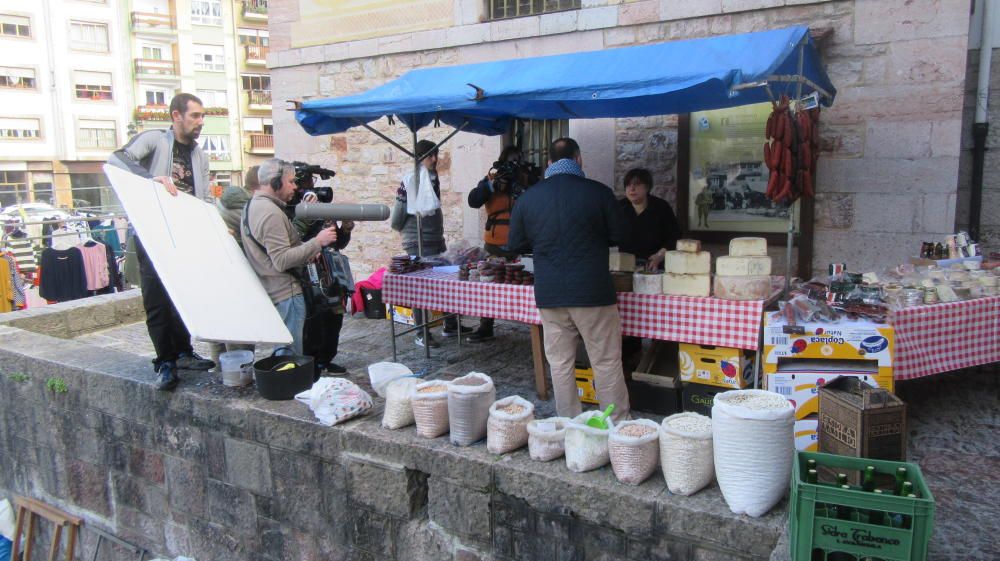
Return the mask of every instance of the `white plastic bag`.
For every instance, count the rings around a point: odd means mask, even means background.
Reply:
[[[647,419],[620,422],[608,435],[608,446],[610,461],[616,477],[621,483],[632,485],[639,485],[649,477],[656,469],[659,460],[658,427],[657,422]]]
[[[12,541],[13,541],[15,532],[15,525],[16,521],[11,504],[8,499],[3,499],[0,503],[0,536]]]
[[[403,364],[390,362],[378,362],[368,366],[368,371],[371,385],[379,397],[386,397],[386,387],[393,381],[397,379],[413,375],[412,371]]]
[[[411,401],[411,394],[417,382],[416,378],[407,377],[394,380],[388,384],[386,391],[386,402],[382,422],[382,426],[389,429],[398,429],[414,423],[414,418]]]
[[[716,395],[712,411],[712,426],[716,477],[723,495],[732,512],[757,517],[762,516],[778,503],[788,489],[794,450],[794,408],[782,395],[762,390],[733,390]]]
[[[490,377],[482,373],[472,372],[464,376],[452,380],[448,386],[448,412],[450,428],[450,439],[453,444],[460,446],[468,446],[486,437],[487,429],[487,422],[491,406],[495,400],[495,387]]]
[[[670,493],[686,496],[692,495],[709,484],[715,476],[712,434],[712,422],[709,417],[691,412],[674,414],[664,419],[660,427],[660,453],[662,472]]]
[[[433,186],[428,170],[422,165],[419,168],[419,188],[414,181],[414,173],[410,172],[404,177],[403,182],[405,188],[407,199],[407,205],[406,212],[410,215],[416,215],[424,217],[434,214],[436,210],[440,208],[440,201],[434,191]]]
[[[418,435],[427,438],[435,438],[449,431],[448,396],[448,388],[449,382],[438,380],[419,383],[414,386],[411,395],[411,405]]]
[[[589,418],[602,415],[601,411],[592,411],[582,413],[568,422],[565,431],[565,453],[567,468],[575,472],[584,472],[599,468],[609,463],[608,435],[614,424],[610,416],[606,419],[609,429],[599,429],[587,426],[586,423]]]
[[[528,441],[528,433],[527,426],[534,418],[534,407],[532,403],[518,396],[511,396],[497,401],[490,407],[487,428],[487,450],[494,454],[501,454],[522,448]]]
[[[352,382],[342,378],[321,378],[310,389],[296,395],[295,399],[307,404],[321,423],[328,426],[335,425],[354,417],[367,413],[372,407],[372,400],[368,393]]]
[[[570,419],[563,417],[553,417],[545,419],[531,421],[527,427],[529,436],[528,440],[529,454],[532,460],[547,462],[558,458],[564,454],[565,427]]]

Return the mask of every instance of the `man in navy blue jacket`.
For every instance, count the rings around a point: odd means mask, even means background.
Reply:
[[[522,195],[512,213],[507,248],[518,253],[533,253],[535,268],[535,296],[544,328],[546,356],[550,365],[557,411],[560,416],[573,417],[582,412],[575,380],[574,364],[578,342],[581,336],[594,370],[597,397],[602,408],[614,402],[616,420],[627,418],[630,406],[621,363],[621,324],[616,302],[616,293],[609,270],[609,248],[627,240],[628,233],[620,205],[608,186],[585,178],[579,145],[572,138],[561,138],[551,144],[545,178]]]

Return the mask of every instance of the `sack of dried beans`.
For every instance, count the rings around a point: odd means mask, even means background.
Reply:
[[[448,387],[447,399],[450,428],[450,439],[453,444],[460,446],[468,446],[486,437],[486,426],[489,415],[490,407],[495,400],[495,387],[490,377],[482,373],[472,372],[464,376],[452,380]]]
[[[602,429],[591,427],[586,424],[591,417],[597,417],[603,414],[599,411],[589,411],[576,416],[567,423],[565,438],[565,454],[567,468],[571,471],[580,473],[599,468],[609,463],[608,434],[615,426],[610,416],[606,420],[608,428]]]
[[[564,453],[565,427],[570,419],[563,417],[553,417],[549,418],[531,421],[527,427],[529,436],[528,441],[530,459],[546,462],[561,457]]]
[[[616,477],[622,483],[633,485],[639,485],[649,477],[656,469],[659,458],[658,433],[658,425],[653,421],[646,419],[625,421],[614,427],[611,431],[608,438],[608,447],[611,464]]]
[[[415,385],[411,394],[411,405],[418,435],[427,438],[435,438],[449,432],[448,395],[448,381],[428,381]]]
[[[660,426],[660,436],[659,441],[662,472],[670,492],[679,495],[691,495],[708,485],[715,476],[712,440],[712,422],[710,418],[699,414],[688,412],[673,415],[665,418]]]
[[[518,449],[526,445],[528,441],[528,433],[527,426],[534,418],[534,407],[532,403],[518,396],[512,396],[496,401],[490,408],[489,417],[487,425],[487,449],[490,453],[501,454]]]

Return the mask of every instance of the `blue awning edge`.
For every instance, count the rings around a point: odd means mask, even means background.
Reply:
[[[296,121],[311,135],[335,134],[391,115],[415,131],[436,121],[477,134],[496,135],[506,132],[512,119],[562,119],[627,117],[687,113],[763,102],[783,93],[793,96],[801,89],[802,96],[818,90],[822,104],[830,107],[836,94],[806,26],[799,26],[758,32],[557,55],[412,70],[394,80],[355,95],[304,101],[296,112]]]

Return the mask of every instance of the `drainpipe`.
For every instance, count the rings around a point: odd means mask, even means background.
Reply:
[[[989,84],[991,71],[992,39],[993,26],[991,20],[991,10],[992,0],[984,0],[981,4],[983,8],[981,41],[979,57],[978,78],[975,119],[973,127],[973,136],[974,142],[972,180],[969,207],[969,225],[970,237],[975,241],[980,241],[980,226],[986,141],[989,125],[987,112],[988,108]]]

